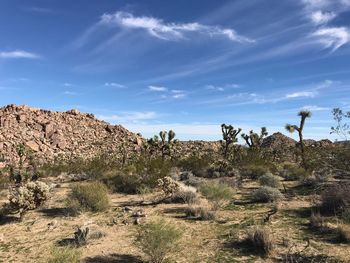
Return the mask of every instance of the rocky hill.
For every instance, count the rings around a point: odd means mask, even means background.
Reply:
[[[103,121],[98,120],[91,114],[80,113],[78,110],[70,110],[66,112],[57,112],[33,108],[26,106],[8,105],[0,109],[0,161],[4,162],[15,161],[19,159],[17,151],[19,145],[23,144],[37,156],[46,159],[52,159],[56,156],[60,155],[69,156],[81,156],[87,158],[92,157],[102,152],[107,153],[116,152],[121,152],[121,147],[125,147],[130,151],[137,150],[142,142],[142,138],[119,125],[111,125]]]

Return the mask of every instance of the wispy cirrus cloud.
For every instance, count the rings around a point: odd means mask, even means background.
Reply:
[[[226,90],[233,89],[241,88],[240,87],[240,85],[233,83],[232,84],[218,85],[211,85],[213,84],[207,85],[204,87],[208,90],[210,90],[222,92]]]
[[[316,10],[318,11],[315,11],[310,14],[310,18],[313,23],[317,25],[327,24],[328,23],[332,20],[337,16],[334,12],[325,12],[320,10]]]
[[[64,90],[63,95],[67,95],[72,96],[76,95],[79,93],[72,91],[67,91],[69,90],[65,91]]]
[[[316,37],[321,44],[326,48],[331,48],[333,52],[344,45],[349,43],[350,41],[350,29],[346,27],[329,27],[327,28],[321,28],[316,31],[312,34],[312,37]]]
[[[296,92],[288,94],[284,97],[289,98],[295,98],[306,97],[311,98],[315,97],[318,93],[317,91],[302,91],[300,92]]]
[[[119,11],[112,14],[107,13],[102,15],[99,24],[106,25],[114,25],[125,28],[145,30],[148,34],[156,38],[164,40],[175,40],[186,39],[190,33],[196,33],[211,37],[223,37],[233,42],[248,43],[253,43],[254,40],[240,35],[234,30],[230,28],[223,28],[219,26],[212,26],[201,24],[196,22],[190,23],[181,23],[165,22],[161,19],[149,16],[136,16],[127,12]]]
[[[0,58],[13,59],[37,59],[41,57],[38,55],[37,54],[22,50],[15,50],[13,51],[4,51],[0,52]]]
[[[303,107],[302,106],[302,110],[315,111],[327,111],[332,109],[328,107],[323,107],[315,105],[307,105]]]

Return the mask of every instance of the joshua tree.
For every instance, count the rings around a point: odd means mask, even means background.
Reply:
[[[176,138],[175,140],[175,135],[176,135],[174,131],[170,130],[169,132],[165,131],[161,131],[159,134],[159,137],[156,135],[152,138],[147,141],[147,145],[146,147],[150,149],[151,153],[155,151],[160,151],[163,159],[164,159],[166,155],[171,157],[172,152],[174,149],[177,142]]]
[[[332,110],[333,118],[336,121],[337,125],[336,127],[331,127],[331,134],[335,133],[336,134],[342,139],[343,139],[346,141],[348,140],[348,136],[350,136],[350,125],[346,123],[343,123],[343,118],[349,118],[350,120],[350,111],[349,111],[346,113],[343,112],[342,109],[338,108],[335,108]]]
[[[311,116],[311,112],[309,111],[300,111],[297,115],[301,117],[300,125],[298,126],[296,125],[286,124],[285,129],[286,127],[286,130],[292,133],[295,131],[297,131],[299,136],[299,144],[298,144],[301,150],[302,164],[305,165],[305,149],[303,139],[303,131],[305,123],[306,118],[310,118]]]
[[[237,130],[231,125],[222,124],[221,126],[223,138],[222,144],[224,157],[226,160],[231,146],[232,145],[238,141],[237,137],[240,132],[241,132],[241,128],[238,128]]]
[[[252,130],[249,132],[249,136],[248,134],[241,134],[242,137],[246,142],[250,149],[251,148],[260,148],[261,144],[262,145],[264,137],[268,135],[268,133],[266,127],[262,127],[261,130],[260,135],[256,133]]]

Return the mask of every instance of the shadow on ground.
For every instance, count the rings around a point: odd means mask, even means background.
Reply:
[[[104,256],[99,256],[86,258],[84,261],[86,263],[141,263],[143,262],[139,257],[127,254],[110,254],[112,255]]]

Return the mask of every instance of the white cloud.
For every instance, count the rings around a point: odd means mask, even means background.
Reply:
[[[206,89],[211,90],[222,92],[228,89],[234,89],[239,88],[241,87],[237,84],[233,83],[231,84],[227,84],[222,86],[208,85],[207,84]]]
[[[74,85],[70,83],[64,83],[63,86],[66,87],[72,87]]]
[[[147,112],[122,112],[121,114],[105,115],[97,115],[97,118],[113,123],[138,123],[146,120],[150,120],[154,119],[158,117],[158,113],[151,111]]]
[[[311,13],[311,17],[310,17],[312,22],[317,25],[326,24],[332,20],[337,16],[334,12],[324,12],[320,10],[319,10]]]
[[[167,88],[162,86],[155,86],[152,85],[148,86],[148,89],[151,91],[159,92],[163,92],[167,91]]]
[[[250,43],[255,41],[248,38],[238,35],[233,29],[226,28],[222,28],[218,26],[209,26],[194,22],[195,23],[167,23],[160,19],[152,17],[143,16],[137,17],[132,14],[127,12],[122,12],[120,11],[113,14],[105,14],[101,16],[100,24],[113,25],[117,25],[121,27],[137,29],[142,29],[148,32],[152,36],[164,40],[175,40],[184,39],[186,33],[197,33],[213,37],[221,36],[235,42],[246,42]]]
[[[109,87],[124,88],[125,86],[121,84],[112,82],[106,82],[104,85],[104,86]]]
[[[12,51],[7,51],[0,52],[0,58],[11,58],[9,59],[16,58],[23,58],[32,59],[36,59],[40,58],[40,56],[36,54],[21,50],[16,50]]]
[[[77,95],[77,93],[72,91],[64,91],[63,94],[66,95],[71,95],[69,96]]]
[[[178,99],[186,97],[185,96],[185,94],[183,93],[179,93],[177,94],[176,94],[172,96],[174,99]]]
[[[312,34],[312,37],[316,38],[318,42],[322,44],[325,48],[331,48],[333,52],[334,51],[346,44],[350,42],[350,32],[349,28],[343,27],[330,27],[326,28],[321,28]]]
[[[303,110],[314,111],[323,111],[330,110],[330,108],[326,107],[322,107],[315,105],[309,105],[302,107]]]
[[[304,91],[300,92],[296,92],[292,93],[286,95],[286,98],[292,98],[307,97],[311,97],[311,98],[316,96],[318,93],[315,91]]]

